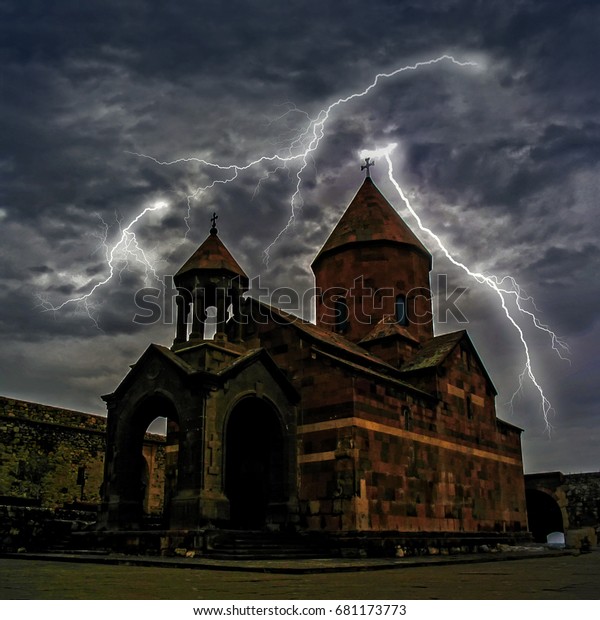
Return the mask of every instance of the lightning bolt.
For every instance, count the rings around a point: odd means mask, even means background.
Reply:
[[[133,228],[147,213],[165,209],[168,205],[161,201],[144,209],[122,230],[119,238],[110,248],[106,242],[108,234],[108,225],[101,219],[105,233],[101,236],[101,243],[105,250],[105,258],[108,269],[108,275],[103,279],[95,284],[88,292],[76,297],[68,299],[60,304],[55,306],[42,296],[38,295],[39,304],[43,311],[57,312],[71,304],[82,307],[95,324],[98,329],[100,328],[96,318],[92,314],[94,308],[90,301],[96,291],[110,282],[116,274],[120,275],[129,265],[130,258],[143,266],[147,281],[151,277],[161,283],[161,281],[147,254],[138,242]]]
[[[522,388],[524,379],[528,378],[539,395],[544,419],[548,433],[552,430],[549,418],[553,408],[534,372],[529,346],[523,330],[517,322],[514,311],[509,308],[507,301],[513,298],[518,314],[524,315],[531,321],[534,327],[550,336],[552,348],[562,360],[569,360],[564,356],[569,352],[568,345],[557,336],[548,326],[541,323],[532,311],[527,309],[524,304],[529,303],[537,310],[533,298],[525,293],[520,286],[512,276],[499,277],[472,271],[469,267],[455,258],[450,252],[437,234],[423,224],[422,220],[411,204],[395,177],[391,155],[398,144],[392,143],[383,148],[375,150],[365,150],[361,152],[360,157],[383,157],[387,164],[387,171],[389,179],[402,201],[420,229],[432,238],[445,257],[454,265],[458,267],[480,284],[487,286],[498,296],[502,309],[507,319],[517,333],[523,349],[525,360],[524,368],[519,377],[519,386],[511,398],[511,403]]]
[[[325,128],[332,112],[341,105],[365,96],[383,80],[392,78],[402,73],[445,62],[462,67],[477,67],[478,63],[471,61],[462,61],[446,54],[436,58],[404,66],[389,72],[378,73],[371,82],[362,90],[340,98],[323,109],[313,118],[292,104],[280,118],[292,112],[297,112],[307,117],[308,122],[304,130],[297,135],[281,153],[261,156],[250,162],[243,164],[231,164],[223,165],[196,157],[186,157],[173,160],[160,160],[147,154],[136,152],[128,152],[129,154],[148,159],[161,166],[171,166],[189,163],[200,164],[208,168],[226,173],[228,178],[215,180],[206,185],[197,187],[191,194],[187,195],[187,214],[185,218],[188,232],[192,201],[204,192],[212,188],[217,184],[224,184],[234,181],[240,173],[264,164],[277,164],[279,167],[298,162],[296,174],[295,189],[290,199],[290,215],[286,224],[264,251],[264,261],[268,265],[271,250],[294,223],[297,211],[303,206],[301,189],[304,172],[325,135]]]
[[[326,125],[336,108],[353,100],[366,96],[382,81],[392,78],[400,74],[444,62],[463,67],[478,67],[478,62],[457,60],[451,55],[445,54],[436,58],[404,66],[389,72],[379,72],[365,88],[340,98],[330,104],[313,117],[290,103],[286,104],[288,108],[279,118],[295,112],[305,117],[307,123],[280,152],[263,155],[249,162],[221,164],[198,157],[187,157],[170,160],[162,160],[147,154],[132,151],[128,153],[149,160],[160,166],[170,166],[194,163],[205,167],[207,171],[224,174],[223,178],[214,178],[207,184],[198,186],[186,196],[187,212],[184,218],[188,233],[193,202],[203,193],[219,185],[233,182],[244,172],[264,165],[274,166],[261,176],[257,184],[254,195],[259,191],[261,183],[282,168],[289,169],[289,165],[296,164],[294,190],[290,198],[290,215],[285,225],[264,251],[264,261],[268,264],[271,250],[294,223],[297,212],[303,206],[302,191],[303,175],[326,134]],[[518,334],[525,355],[525,367],[519,378],[519,388],[513,397],[521,389],[525,378],[529,379],[539,394],[546,426],[550,432],[549,417],[552,407],[534,373],[528,344],[523,331],[517,322],[515,311],[510,309],[506,302],[512,299],[517,310],[516,314],[528,318],[536,328],[550,336],[553,350],[564,360],[569,348],[549,327],[540,322],[535,313],[524,306],[529,303],[537,312],[533,299],[525,293],[512,276],[498,277],[475,272],[452,256],[439,237],[424,225],[394,177],[390,154],[396,146],[392,144],[384,149],[369,152],[369,156],[384,157],[388,167],[389,179],[421,230],[431,236],[448,260],[478,282],[492,289],[497,295],[506,318]],[[135,237],[132,227],[149,212],[161,208],[165,205],[161,203],[151,207],[147,207],[122,230],[121,236],[111,248],[105,244],[108,275],[92,287],[89,292],[55,306],[41,299],[44,310],[59,311],[68,304],[83,304],[89,314],[89,301],[96,291],[107,284],[115,275],[117,262],[122,261],[125,268],[129,256],[144,266],[146,273],[158,279],[155,269]]]

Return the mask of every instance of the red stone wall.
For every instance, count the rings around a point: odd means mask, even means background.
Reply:
[[[300,462],[300,502],[306,524],[311,529],[355,529],[415,531],[518,531],[526,529],[526,520],[519,432],[509,427],[498,428],[493,408],[493,394],[488,390],[486,377],[474,369],[468,371],[455,360],[456,367],[448,371],[440,386],[444,399],[436,408],[434,402],[344,371],[317,359],[312,361],[314,368],[305,368],[305,394]],[[464,399],[449,390],[471,395],[472,418],[468,419]],[[407,407],[410,413],[407,419],[403,412]]]
[[[413,357],[418,346],[415,342],[409,341],[400,337],[390,337],[371,341],[361,345],[371,353],[394,367],[399,368]]]
[[[298,493],[302,525],[310,529],[336,531],[352,530],[423,532],[481,532],[526,530],[526,514],[519,430],[496,420],[493,388],[479,363],[468,347],[457,346],[438,371],[430,368],[422,379],[439,399],[422,395],[397,383],[366,374],[322,352],[293,328],[264,325],[258,327],[261,341],[300,391],[302,407],[298,421]]]
[[[429,260],[415,249],[397,245],[357,245],[324,257],[313,266],[317,287],[323,295],[317,297],[316,322],[323,328],[333,331],[335,326],[334,297],[341,294],[346,295],[349,312],[349,327],[343,335],[353,342],[358,342],[368,334],[378,321],[387,315],[395,316],[395,299],[398,294],[407,295],[409,325],[407,329],[420,343],[429,340],[433,334],[429,279]]]

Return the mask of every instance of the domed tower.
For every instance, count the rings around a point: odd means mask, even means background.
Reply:
[[[243,323],[238,315],[240,311],[242,294],[248,290],[248,277],[218,236],[216,225],[217,215],[213,214],[210,234],[174,276],[174,282],[179,294],[177,298],[177,328],[173,349],[177,350],[205,338],[206,323],[208,314],[207,310],[212,307],[216,308],[216,338],[228,337],[232,342],[240,342],[242,333],[241,329]],[[188,335],[188,317],[191,310],[192,320],[191,331]]]
[[[415,342],[423,343],[432,338],[433,333],[429,277],[432,261],[431,255],[367,175],[362,185],[313,262],[312,269],[315,275],[317,291],[316,320],[319,326],[339,333],[356,343],[370,335],[378,323],[393,323],[399,327],[397,331]]]

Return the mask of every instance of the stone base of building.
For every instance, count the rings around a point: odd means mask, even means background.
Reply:
[[[0,551],[5,552],[34,551],[44,551],[50,548],[59,548],[72,546],[73,536],[76,532],[82,532],[95,526],[97,517],[96,506],[87,507],[82,504],[73,507],[59,508],[55,509],[29,505],[0,505]]]
[[[214,557],[242,560],[246,559],[308,557],[403,557],[433,555],[453,555],[465,553],[493,552],[505,545],[523,545],[531,542],[531,535],[526,532],[510,534],[488,533],[425,532],[413,533],[391,532],[355,532],[335,534],[319,532],[249,531],[210,528],[193,530],[103,531],[73,532],[70,541],[70,547],[75,550],[91,550],[139,555],[161,556]]]
[[[0,551],[11,552],[22,550],[31,551],[72,550],[159,556],[218,557],[230,557],[239,560],[272,557],[391,557],[434,555],[452,555],[462,553],[491,552],[503,545],[521,545],[532,541],[529,532],[475,532],[386,532],[360,531],[340,533],[300,531],[293,527],[274,527],[259,531],[236,530],[206,526],[195,529],[158,529],[115,531],[96,529],[96,511],[69,509],[54,510],[31,506],[0,506]],[[585,531],[593,547],[597,540]],[[577,547],[571,537],[567,536],[567,543]]]
[[[345,557],[403,557],[431,555],[452,555],[464,553],[490,552],[498,549],[500,545],[519,545],[530,543],[532,539],[529,532],[508,533],[454,532],[350,532],[330,535],[332,547],[337,549],[340,556]]]

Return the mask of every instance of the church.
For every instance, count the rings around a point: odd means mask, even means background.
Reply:
[[[176,332],[171,348],[151,343],[114,392],[103,397],[108,406],[107,442],[100,524],[106,531],[132,530],[144,528],[144,461],[142,446],[147,428],[157,417],[167,418],[163,520],[164,530],[222,529],[319,532],[334,536],[357,532],[373,536],[391,532],[413,535],[459,535],[525,533],[527,525],[520,429],[496,417],[494,386],[466,330],[434,336],[430,288],[431,254],[373,183],[368,175],[312,263],[315,280],[315,324],[247,296],[249,277],[219,237],[214,221],[207,238],[173,277],[178,291]]]

